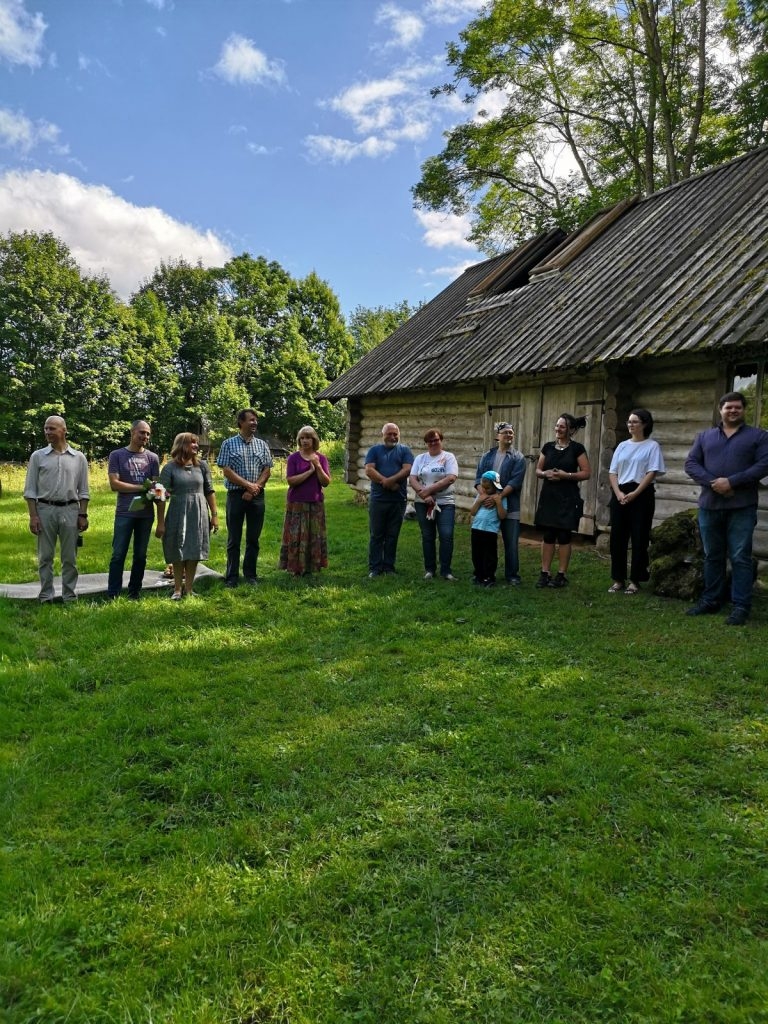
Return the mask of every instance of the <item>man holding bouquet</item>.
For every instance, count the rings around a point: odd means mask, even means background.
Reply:
[[[112,556],[109,567],[108,586],[108,598],[117,598],[122,590],[123,572],[130,542],[133,537],[133,556],[128,587],[128,598],[139,599],[145,570],[148,546],[154,518],[154,495],[150,485],[159,477],[160,468],[158,456],[145,448],[151,438],[151,429],[145,420],[137,420],[132,424],[129,444],[112,452],[109,457],[108,473],[111,490],[118,493],[114,526]]]

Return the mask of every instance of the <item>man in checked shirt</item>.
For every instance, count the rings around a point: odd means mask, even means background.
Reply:
[[[240,553],[243,523],[246,531],[245,548],[242,566],[243,577],[248,585],[255,585],[258,579],[256,570],[259,551],[259,540],[263,527],[265,512],[264,488],[270,476],[273,461],[268,445],[255,436],[258,424],[256,411],[250,408],[239,411],[237,419],[238,433],[222,442],[216,462],[223,472],[227,494],[226,506],[227,542],[227,562],[225,586],[235,588],[240,580]]]

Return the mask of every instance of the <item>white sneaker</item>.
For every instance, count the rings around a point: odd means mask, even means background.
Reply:
[[[433,579],[434,574],[431,572],[426,572],[424,576],[424,580],[429,580]]]
[[[451,573],[449,573],[442,577],[447,581],[453,582],[457,581],[457,577],[456,577]]]

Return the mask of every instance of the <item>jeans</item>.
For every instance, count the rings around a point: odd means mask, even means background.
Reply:
[[[504,545],[505,559],[505,579],[509,581],[520,578],[519,551],[520,520],[508,517],[500,521],[500,531]]]
[[[374,499],[369,502],[369,526],[370,532],[369,555],[369,569],[374,572],[394,572],[397,545],[406,505],[404,498],[394,501],[382,501]]]
[[[455,505],[443,505],[431,521],[427,517],[427,506],[422,502],[416,502],[414,506],[421,533],[424,567],[427,572],[436,573],[436,539],[439,538],[439,548],[440,576],[446,576],[452,573],[451,565],[453,550],[453,541],[455,517]]]
[[[730,560],[732,573],[731,596],[732,607],[742,609],[748,613],[751,608],[753,583],[752,540],[757,518],[756,507],[750,506],[745,508],[712,510],[700,508],[698,514],[699,527],[704,551],[704,590],[701,597],[702,603],[718,608],[725,601],[726,558]]]
[[[263,493],[249,501],[243,501],[243,490],[228,490],[226,501],[226,522],[228,534],[227,543],[227,564],[225,582],[230,585],[238,583],[239,573],[240,550],[244,523],[246,532],[245,549],[242,566],[243,574],[246,579],[255,579],[257,563],[260,548],[259,541],[265,517],[265,502]]]
[[[108,586],[108,596],[117,597],[122,592],[123,572],[131,539],[133,536],[133,556],[128,587],[128,595],[134,599],[140,595],[146,564],[148,547],[154,520],[153,517],[138,517],[123,515],[116,515],[114,523],[112,557],[109,565]]]

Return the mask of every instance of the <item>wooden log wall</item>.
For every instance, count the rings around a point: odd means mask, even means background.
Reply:
[[[700,488],[685,473],[684,464],[693,441],[699,432],[719,422],[718,398],[731,387],[724,365],[700,357],[695,359],[653,361],[635,368],[635,374],[622,379],[617,393],[621,396],[617,402],[617,440],[626,439],[626,415],[632,407],[646,407],[653,413],[655,424],[653,436],[662,446],[667,472],[656,484],[655,524],[682,510],[696,507]],[[754,552],[760,560],[768,559],[768,488],[761,487],[758,522],[754,537]],[[611,495],[606,473],[613,447],[609,447],[606,433],[605,452],[607,500]]]
[[[460,470],[456,488],[457,509],[469,510],[474,499],[474,476],[477,463],[484,450],[485,394],[483,387],[457,387],[446,393],[428,392],[395,394],[384,396],[366,396],[362,403],[352,399],[348,405],[347,481],[358,493],[360,500],[366,500],[371,485],[364,472],[365,455],[371,446],[381,441],[381,429],[385,422],[396,422],[400,429],[402,442],[411,447],[414,456],[427,450],[422,438],[428,429],[438,427],[444,435],[444,448],[456,456]]]
[[[699,489],[684,472],[684,463],[696,433],[718,422],[717,400],[731,386],[724,364],[700,357],[692,358],[650,360],[644,363],[610,368],[605,382],[602,430],[598,454],[590,450],[593,467],[599,470],[595,520],[598,531],[609,531],[608,506],[611,494],[608,474],[611,458],[617,444],[627,438],[626,419],[631,408],[646,407],[653,413],[655,424],[653,436],[663,448],[667,474],[656,483],[656,523],[697,504]],[[366,502],[370,486],[364,472],[364,457],[370,446],[380,441],[383,423],[393,421],[400,426],[402,440],[417,454],[425,450],[422,437],[428,428],[437,427],[444,433],[444,447],[456,455],[460,471],[457,487],[457,508],[466,513],[474,500],[474,472],[481,454],[489,447],[487,405],[494,397],[484,386],[450,388],[449,392],[400,393],[349,400],[346,480],[355,490],[361,502]],[[755,534],[755,555],[762,560],[768,560],[768,487],[761,487],[758,522]]]

